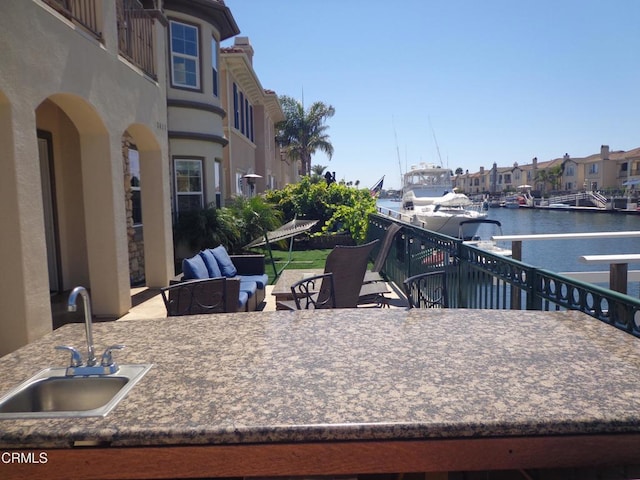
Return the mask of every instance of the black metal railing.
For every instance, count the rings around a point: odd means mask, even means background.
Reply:
[[[592,284],[579,281],[465,244],[460,240],[435,233],[417,226],[401,223],[402,228],[396,235],[383,269],[384,274],[398,285],[410,276],[429,271],[442,270],[446,272],[450,308],[553,310],[578,310],[640,338],[640,299]],[[389,223],[398,221],[379,214],[369,216],[368,240],[382,238]]]
[[[118,41],[119,53],[141,69],[153,79],[157,79],[155,56],[154,39],[153,18],[151,14],[143,8],[143,5],[137,0],[117,0],[117,15]]]
[[[98,39],[102,40],[102,34],[98,22],[97,8],[95,0],[43,0],[47,4],[66,17],[86,30]]]

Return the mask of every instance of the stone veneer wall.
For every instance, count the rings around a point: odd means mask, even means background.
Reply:
[[[125,200],[129,258],[130,280],[131,285],[144,283],[145,279],[145,267],[144,248],[143,229],[142,225],[136,226],[133,225],[131,178],[129,166],[129,150],[132,144],[132,138],[125,132],[122,142],[122,149],[124,177]]]

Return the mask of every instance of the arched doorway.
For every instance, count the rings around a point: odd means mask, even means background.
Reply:
[[[170,209],[170,188],[168,167],[157,139],[146,125],[132,123],[122,136],[125,183],[125,205],[130,272],[138,271],[137,274],[130,273],[131,281],[137,276],[139,282],[149,287],[162,287],[168,284],[167,274],[173,275],[173,246]],[[134,163],[133,173],[131,167]]]
[[[117,138],[111,136],[99,115],[85,99],[71,94],[54,94],[45,99],[35,110],[38,135],[44,223],[47,233],[47,262],[50,290],[67,291],[79,284],[91,289],[93,312],[98,316],[116,317],[127,311],[130,305],[126,243],[123,233],[124,213],[120,152]]]

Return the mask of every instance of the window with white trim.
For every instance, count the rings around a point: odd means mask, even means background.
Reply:
[[[174,159],[174,166],[175,187],[176,199],[176,210],[178,214],[186,211],[197,210],[203,207],[204,203],[203,186],[203,162],[199,159]]]
[[[186,24],[171,20],[170,25],[171,72],[172,84],[175,86],[194,89],[200,89],[199,56],[199,42],[198,44],[199,31],[197,26]]]

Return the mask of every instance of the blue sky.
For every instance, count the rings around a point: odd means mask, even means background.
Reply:
[[[321,0],[225,0],[244,36],[248,36],[255,51],[254,68],[264,88],[304,100],[306,106],[317,100],[335,106],[335,116],[328,121],[330,137],[335,150],[331,162],[323,153],[316,154],[311,163],[325,165],[340,179],[358,181],[366,188],[385,175],[385,188],[400,187],[400,171],[417,162],[440,163],[454,170],[459,167],[473,172],[496,163],[500,166],[529,163],[534,156],[542,162],[568,154],[576,158],[599,152],[602,143],[614,150],[629,150],[640,146],[640,0]]]

